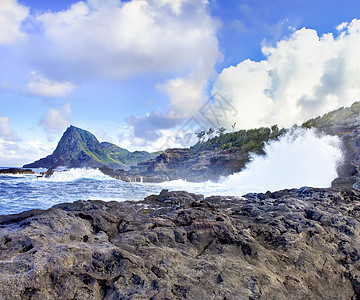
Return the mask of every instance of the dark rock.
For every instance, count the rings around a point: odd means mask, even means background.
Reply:
[[[123,202],[81,201],[61,204],[45,211],[35,210],[16,215],[0,216],[0,299],[209,299],[357,299],[360,294],[360,238],[358,229],[360,213],[360,192],[356,190],[316,189],[308,187],[262,194],[249,194],[243,197],[205,197],[181,191],[173,192],[164,189],[159,195],[153,195],[140,202]]]
[[[20,175],[29,174],[36,174],[30,169],[13,168],[9,168],[7,169],[0,169],[0,174],[22,174]]]

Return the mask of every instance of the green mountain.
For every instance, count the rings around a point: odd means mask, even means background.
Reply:
[[[41,167],[46,168],[52,168],[60,166],[73,167],[100,167],[104,165],[110,166],[112,168],[127,168],[141,162],[148,160],[156,156],[159,153],[149,153],[145,151],[138,151],[132,152],[107,142],[100,143],[94,135],[88,131],[70,125],[64,133],[53,154],[32,163],[23,166],[26,168],[37,168]]]

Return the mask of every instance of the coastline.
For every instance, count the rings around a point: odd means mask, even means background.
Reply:
[[[262,194],[248,194],[242,197],[202,196],[181,191],[171,192],[164,190],[158,195],[152,195],[139,202],[123,202],[81,201],[59,204],[47,210],[35,210],[11,216],[0,216],[0,293],[9,299],[151,299],[274,299],[349,299],[360,296],[359,245],[360,192],[352,189],[328,189],[302,188]]]

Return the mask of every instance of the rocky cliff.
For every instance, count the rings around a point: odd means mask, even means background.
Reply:
[[[130,152],[113,144],[106,142],[100,143],[92,133],[74,126],[70,126],[64,133],[52,155],[50,155],[35,162],[25,165],[24,168],[54,168],[60,166],[71,167],[99,167],[106,165],[116,169],[121,167],[125,168],[143,161],[148,160],[156,155],[143,151]]]
[[[249,130],[242,130],[213,137],[205,142],[200,142],[189,148],[181,148],[167,149],[151,160],[141,162],[134,166],[128,172],[110,170],[107,168],[100,168],[105,174],[122,180],[129,181],[159,182],[170,180],[184,179],[188,181],[199,182],[210,180],[217,180],[222,176],[226,176],[233,173],[241,171],[250,160],[250,153],[264,154],[263,150],[265,142],[276,139],[280,136],[285,133],[285,129],[279,130],[276,125],[271,128],[261,128]]]
[[[304,123],[302,126],[308,128],[315,128],[323,133],[340,137],[342,144],[342,150],[344,158],[343,162],[338,168],[338,173],[339,177],[333,182],[333,186],[347,186],[356,188],[360,188],[360,129],[360,102],[356,102],[350,107],[342,108],[328,113],[323,116],[312,119]]]
[[[208,197],[181,192],[162,191],[160,195],[149,196],[143,202],[123,202],[80,201],[70,204],[61,204],[45,211],[35,210],[9,216],[0,216],[0,295],[3,300],[32,299],[263,299],[332,299],[336,300],[359,299],[360,295],[360,193],[356,190],[348,190],[302,188],[262,194],[249,194],[242,197]]]
[[[264,154],[263,148],[265,142],[276,139],[287,131],[283,129],[279,130],[276,125],[271,128],[261,128],[249,130],[242,130],[221,135],[197,144],[190,148],[178,149],[168,149],[155,158],[151,160],[140,163],[129,171],[121,174],[117,172],[104,172],[108,175],[127,181],[149,181],[156,182],[169,180],[184,179],[191,181],[217,180],[220,176],[225,176],[242,170],[249,161],[251,153]],[[322,134],[335,135],[341,138],[343,160],[338,167],[338,177],[333,181],[332,186],[337,187],[347,187],[360,188],[360,102],[355,102],[351,107],[343,108],[330,112],[322,116],[307,121],[301,126],[307,128],[315,128]]]

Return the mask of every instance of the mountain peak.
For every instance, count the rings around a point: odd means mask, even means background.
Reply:
[[[73,167],[100,167],[104,165],[107,165],[113,168],[128,167],[149,159],[154,156],[147,152],[142,152],[141,155],[135,154],[113,144],[105,142],[101,143],[98,140],[92,133],[86,130],[70,125],[63,134],[56,148],[52,154],[33,163],[25,165],[26,168],[37,168],[41,167],[48,168],[52,168],[60,166]]]

